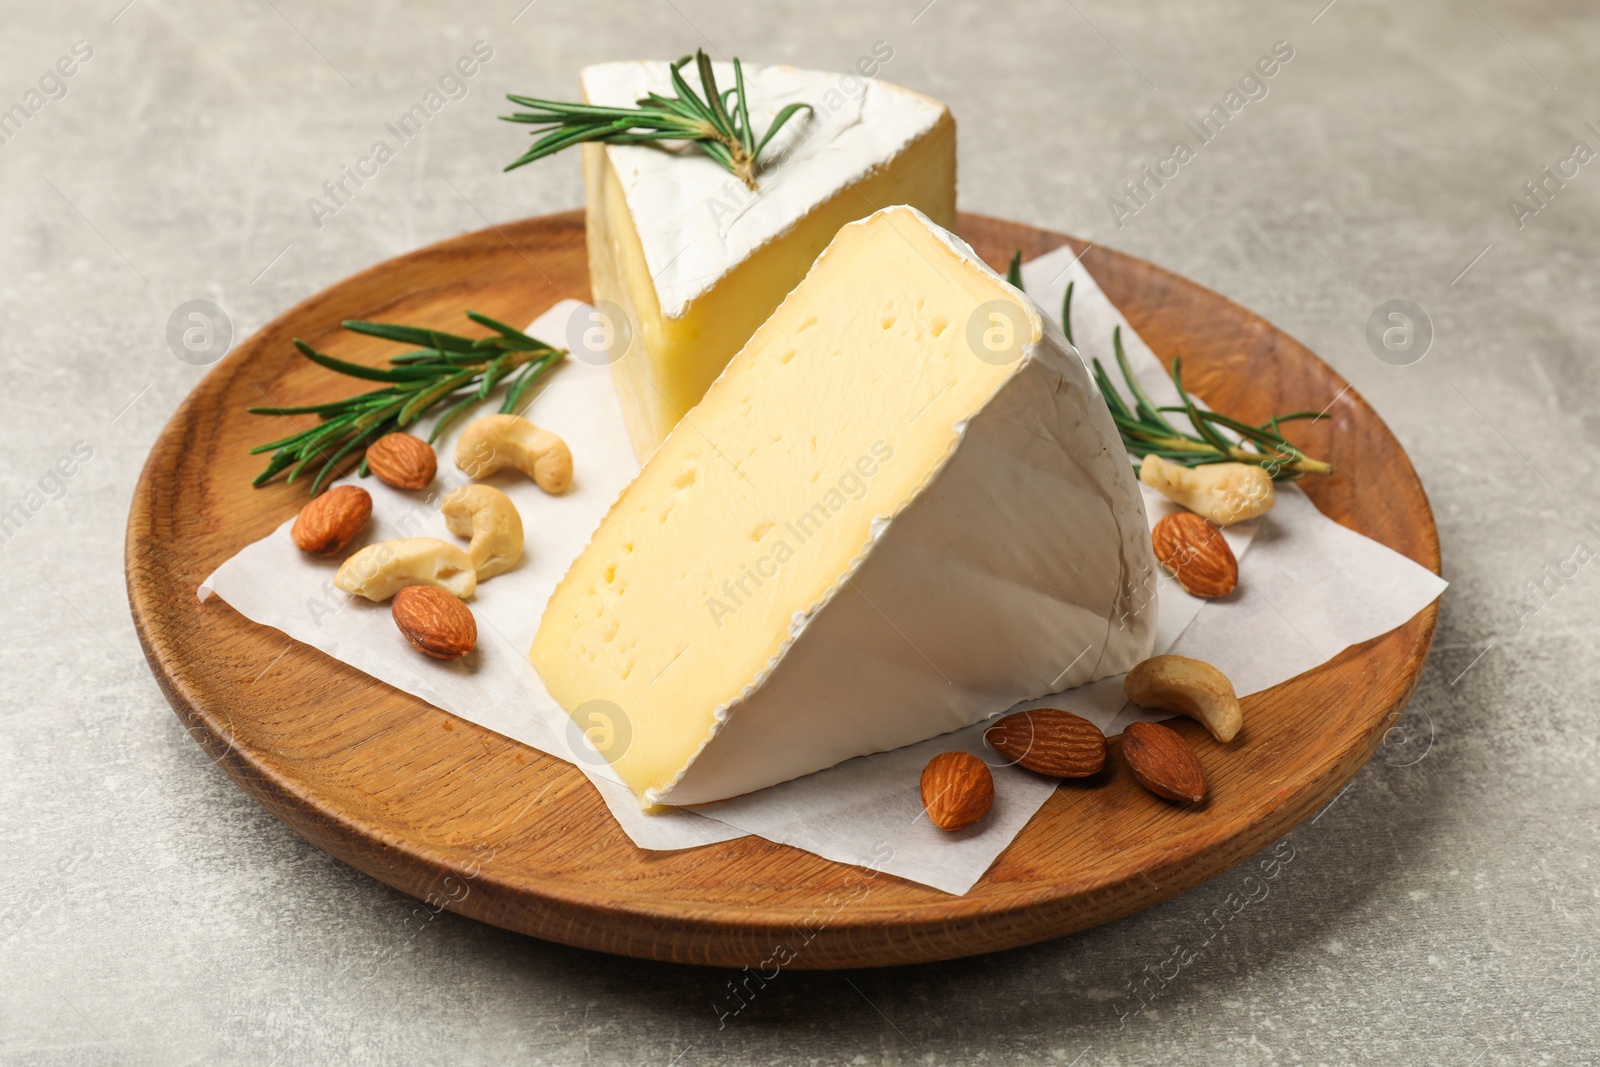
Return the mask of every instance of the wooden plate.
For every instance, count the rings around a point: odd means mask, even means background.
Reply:
[[[1140,790],[1115,752],[1104,784],[1061,787],[970,893],[959,898],[752,837],[671,854],[640,851],[623,835],[584,776],[569,765],[429,706],[213,601],[199,605],[194,590],[217,565],[291,516],[305,500],[303,486],[250,488],[260,462],[247,449],[278,434],[280,423],[244,412],[249,404],[314,402],[353,390],[294,354],[292,336],[344,358],[377,364],[393,347],[339,330],[346,317],[460,328],[466,307],[524,324],[563,297],[589,298],[582,215],[573,211],[468,234],[381,264],[316,295],[275,320],[215,366],[174,415],[149,455],[132,504],[126,544],[127,585],[134,619],[151,668],[184,724],[242,787],[321,849],[407,894],[489,923],[554,941],[636,957],[726,966],[850,967],[936,960],[1024,945],[1103,923],[1182,893],[1257,852],[1327,802],[1374,752],[1414,689],[1434,630],[1437,607],[1317,669],[1245,701],[1247,732],[1224,748],[1187,720],[1178,723],[1206,766],[1214,795],[1201,810],[1180,810]],[[1144,262],[1098,247],[1084,261],[1109,296],[1164,361],[1182,355],[1188,385],[1216,407],[1257,422],[1279,411],[1330,406],[1331,421],[1294,425],[1302,446],[1337,463],[1341,472],[1306,487],[1323,512],[1437,571],[1440,547],[1427,499],[1401,446],[1370,407],[1307,348],[1221,296]],[[1002,267],[1016,247],[1029,259],[1074,239],[1014,223],[964,214],[961,232],[989,262]]]

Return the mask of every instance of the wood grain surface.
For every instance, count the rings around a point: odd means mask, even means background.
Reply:
[[[837,968],[940,960],[1037,942],[1119,918],[1184,892],[1250,856],[1326,804],[1374,752],[1414,689],[1435,628],[1436,605],[1400,628],[1245,702],[1246,728],[1238,741],[1222,747],[1188,719],[1174,722],[1201,757],[1212,787],[1207,803],[1191,811],[1161,801],[1137,787],[1116,749],[1101,777],[1062,785],[971,892],[960,898],[752,837],[674,853],[635,849],[576,768],[430,706],[194,593],[218,564],[290,517],[305,500],[303,485],[250,488],[261,461],[247,449],[292,423],[245,414],[247,405],[308,403],[353,393],[352,384],[304,361],[289,344],[297,336],[341,358],[379,364],[394,347],[338,329],[343,318],[401,321],[459,331],[465,307],[522,325],[564,297],[589,298],[581,212],[566,212],[463,235],[369,269],[290,309],[218,363],[177,411],[150,452],[132,503],[126,542],[127,585],[134,620],[150,666],[182,722],[237,783],[322,850],[419,899],[504,928],[576,946],[645,958],[722,966]],[[1138,260],[1096,246],[1083,262],[1162,360],[1183,356],[1186,384],[1213,406],[1255,422],[1281,411],[1329,406],[1330,419],[1290,430],[1310,453],[1336,461],[1340,473],[1305,485],[1322,511],[1437,572],[1439,545],[1427,499],[1401,446],[1365,401],[1301,344],[1213,292]],[[961,234],[1001,270],[1016,247],[1029,259],[1074,239],[1014,223],[963,214]]]

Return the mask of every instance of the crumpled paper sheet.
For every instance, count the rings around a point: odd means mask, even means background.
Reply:
[[[731,800],[648,816],[550,696],[525,657],[549,594],[622,488],[637,471],[607,368],[568,359],[523,413],[568,440],[577,464],[573,490],[552,498],[514,472],[489,479],[515,501],[527,529],[527,554],[521,566],[481,585],[473,604],[480,626],[479,650],[465,660],[446,664],[420,658],[393,627],[387,606],[353,600],[331,587],[337,562],[311,559],[293,547],[287,523],[224,563],[199,589],[202,600],[215,593],[243,614],[466,719],[573,763],[593,782],[625,833],[642,849],[680,849],[754,834],[841,862],[867,866],[958,895],[970,889],[1055,789],[1053,781],[1005,764],[982,743],[983,724],[897,750],[855,759],[825,771]],[[1439,595],[1445,583],[1426,569],[1322,516],[1300,491],[1286,486],[1269,516],[1225,531],[1237,557],[1250,556],[1237,593],[1210,603],[1189,596],[1163,575],[1155,591],[1160,615],[1156,651],[1174,651],[1215,663],[1245,696],[1294,676],[1405,622]],[[1121,324],[1128,358],[1145,387],[1160,403],[1173,396],[1166,372],[1066,248],[1024,266],[1028,291],[1049,314],[1058,310],[1067,281],[1075,281],[1072,328],[1082,352],[1109,353],[1112,328]],[[994,765],[996,799],[992,814],[977,827],[951,835],[932,827],[921,808],[918,786],[922,766],[937,753],[957,748],[971,751]],[[465,480],[449,461],[463,421],[440,441],[441,474],[429,499],[363,480],[374,501],[374,520],[359,544],[401,536],[452,538],[437,510],[439,496]],[[1142,714],[1125,703],[1118,677],[1017,706],[1057,706],[1083,715],[1111,735]],[[566,300],[531,324],[528,333],[562,346],[577,315],[585,326],[589,308]],[[535,797],[505,797],[507,811],[528,820],[544,817]],[[1151,524],[1171,506],[1147,492]]]

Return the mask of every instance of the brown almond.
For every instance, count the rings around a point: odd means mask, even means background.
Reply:
[[[414,490],[427,487],[436,475],[437,459],[433,448],[421,439],[405,433],[395,432],[381,437],[368,446],[365,459],[370,471],[386,484],[399,489]]]
[[[371,496],[365,489],[350,484],[332,488],[309,501],[300,511],[291,530],[291,536],[297,546],[304,551],[322,556],[332,556],[343,550],[368,522],[372,509]]]
[[[1219,529],[1204,518],[1191,512],[1173,512],[1158,521],[1151,535],[1157,561],[1176,578],[1182,588],[1191,595],[1208,598],[1224,596],[1234,591],[1239,575],[1237,559]]]
[[[964,751],[951,751],[936,756],[927,765],[922,773],[920,785],[922,803],[934,825],[946,831],[954,831],[976,823],[990,811],[994,797],[993,777],[984,761]]]
[[[1066,711],[1046,708],[1015,713],[1002,718],[985,732],[985,739],[994,749],[1013,763],[1031,771],[1059,778],[1082,778],[1098,773],[1105,764],[1107,749],[1105,738],[1101,731],[1086,719]]]
[[[1158,723],[1134,722],[1127,727],[1122,736],[1123,754],[1136,780],[1145,788],[1156,795],[1170,800],[1193,803],[1203,799],[1207,786],[1202,766],[1187,742],[1175,731]]]
[[[392,605],[392,616],[398,628],[414,647],[431,657],[441,659],[455,659],[467,655],[475,648],[477,631],[474,615],[463,601],[442,589],[426,586],[407,586],[395,595]]]

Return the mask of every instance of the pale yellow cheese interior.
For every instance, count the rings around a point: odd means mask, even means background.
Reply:
[[[932,127],[891,160],[826,199],[784,233],[748,256],[675,317],[663,317],[639,237],[622,188],[602,145],[584,145],[589,266],[594,299],[618,304],[628,315],[635,333],[630,348],[613,366],[614,379],[636,454],[643,460],[701,397],[729,360],[802,277],[841,226],[889,205],[913,205],[947,229],[955,225],[955,126],[947,111]]]
[[[1015,305],[1019,323],[1029,316],[1014,292],[960,257],[911,212],[898,210],[844,229],[805,279],[727,367],[727,371],[668,437],[619,500],[550,600],[529,657],[552,694],[569,712],[597,699],[614,704],[628,720],[626,751],[608,753],[624,780],[640,796],[669,785],[713,733],[715,714],[756,682],[789,639],[792,619],[819,606],[871,544],[873,517],[891,517],[907,504],[958,443],[957,425],[981,409],[1018,362],[978,359],[968,344],[969,321],[982,303],[999,300]]]

